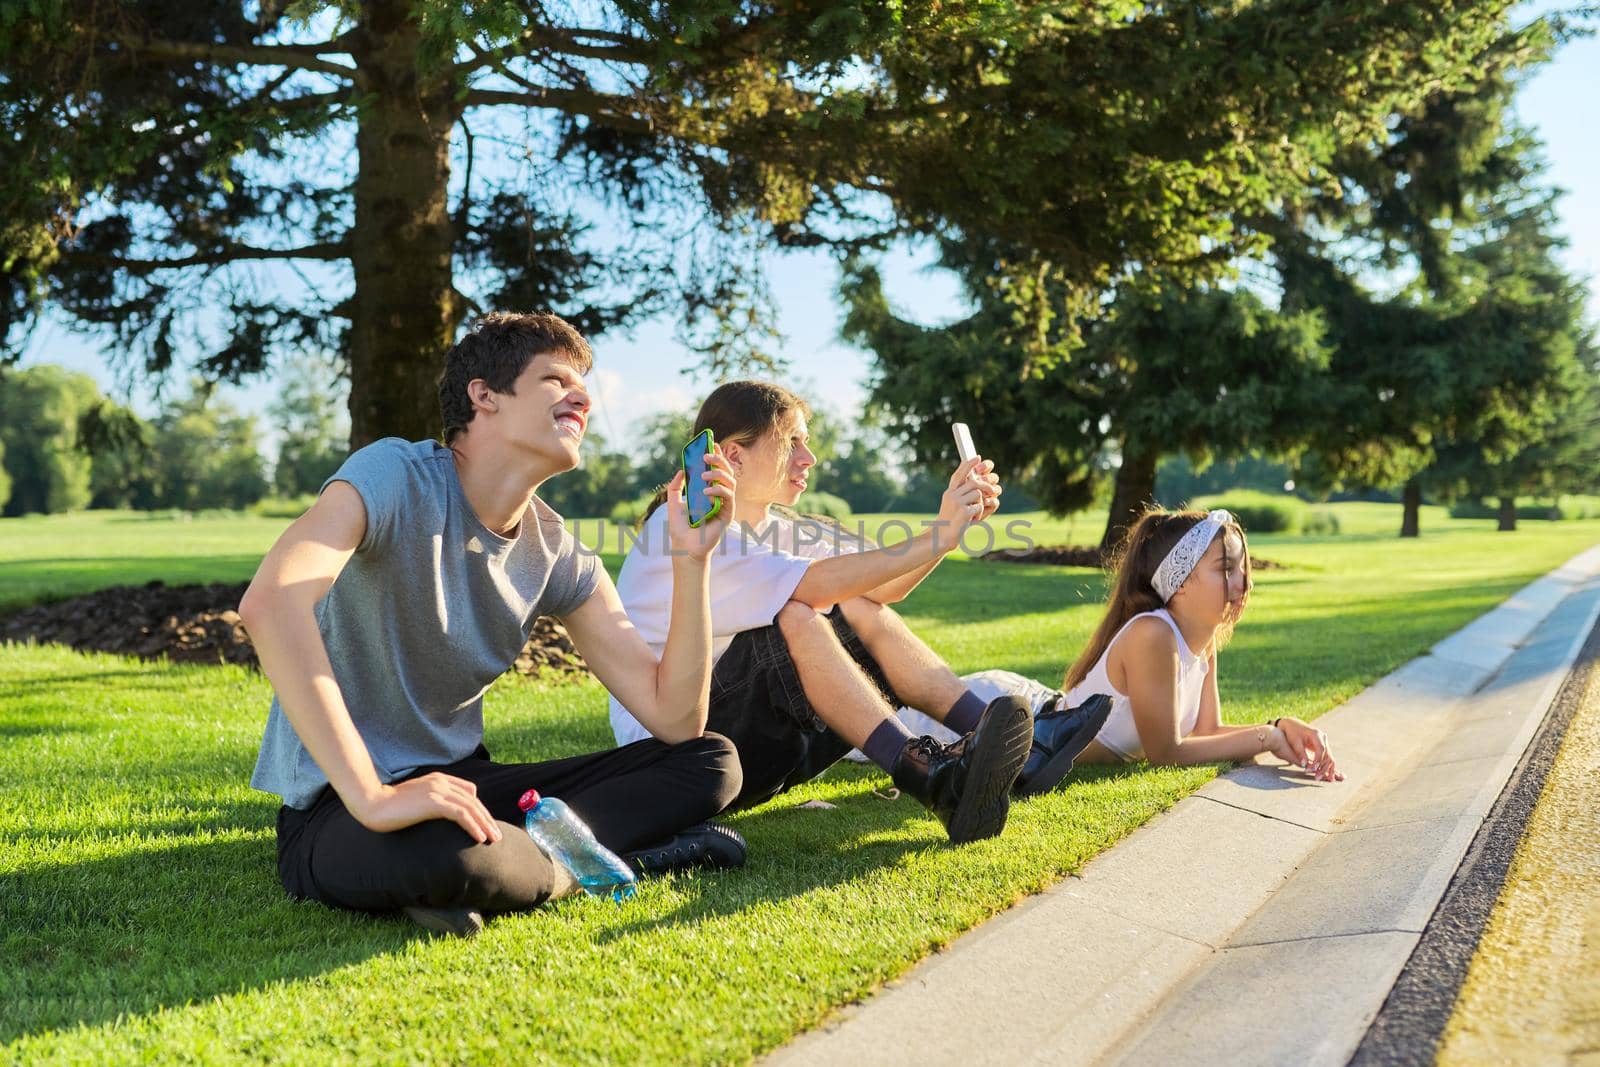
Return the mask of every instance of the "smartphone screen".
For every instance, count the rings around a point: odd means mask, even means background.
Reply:
[[[719,512],[722,502],[720,498],[709,497],[706,493],[707,484],[701,475],[707,470],[706,457],[714,447],[714,434],[708,429],[699,434],[686,445],[683,451],[682,465],[686,475],[685,492],[686,509],[690,525],[697,527]]]

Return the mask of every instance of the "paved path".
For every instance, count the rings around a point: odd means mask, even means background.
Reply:
[[[1319,785],[1282,766],[1247,765],[1218,778],[1065,881],[966,935],[872,998],[773,1054],[771,1064],[910,1064],[1124,1063],[1341,1064],[1348,1060],[1412,950],[1458,864],[1548,708],[1600,610],[1600,547],[1578,556],[1318,720],[1348,777],[1343,785]]]
[[[1600,669],[1591,669],[1577,696],[1577,706],[1519,846],[1491,920],[1478,946],[1438,1056],[1440,1064],[1600,1063],[1600,806],[1595,797],[1600,780]]]

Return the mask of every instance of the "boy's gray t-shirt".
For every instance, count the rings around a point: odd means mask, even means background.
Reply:
[[[452,452],[436,442],[387,438],[354,452],[328,482],[345,481],[359,491],[367,512],[366,536],[316,609],[317,622],[346,705],[384,783],[394,781],[423,766],[447,764],[469,757],[482,742],[482,694],[516,659],[538,615],[565,615],[586,601],[598,581],[598,561],[566,530],[562,518],[535,496],[514,538],[498,536],[479,521],[459,484]],[[278,795],[291,807],[308,808],[328,782],[294,730],[274,696],[251,786]]]

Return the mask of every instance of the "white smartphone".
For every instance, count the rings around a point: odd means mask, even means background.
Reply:
[[[979,453],[973,446],[973,431],[966,429],[966,422],[955,422],[950,427],[955,433],[955,452],[962,454],[962,463]]]
[[[961,462],[965,463],[977,455],[968,426],[961,422],[952,423],[952,428]],[[975,481],[979,480],[978,474],[974,471],[969,477]]]
[[[972,459],[977,455],[967,423],[955,422],[952,427],[960,459],[964,463]]]

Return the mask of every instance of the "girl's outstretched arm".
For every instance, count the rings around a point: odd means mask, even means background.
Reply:
[[[1181,737],[1178,682],[1180,662],[1176,639],[1169,627],[1155,619],[1137,620],[1113,647],[1108,667],[1114,684],[1122,676],[1122,689],[1129,697],[1135,726],[1148,763],[1163,765],[1189,765],[1222,760],[1240,761],[1268,751],[1288,761],[1291,755],[1284,731],[1271,725],[1222,727],[1217,722],[1220,712],[1215,692],[1202,696],[1201,717],[1193,734]],[[1201,735],[1209,701],[1212,733]],[[1212,689],[1214,674],[1207,682],[1207,689]]]
[[[1207,650],[1208,672],[1203,689],[1195,728],[1189,740],[1238,736],[1260,744],[1262,731],[1275,728],[1283,736],[1289,755],[1284,757],[1278,749],[1258,747],[1256,751],[1272,751],[1288,762],[1307,770],[1320,780],[1343,780],[1343,776],[1337,769],[1323,734],[1297,719],[1285,717],[1270,725],[1226,725],[1221,722],[1217,653],[1214,645]]]

